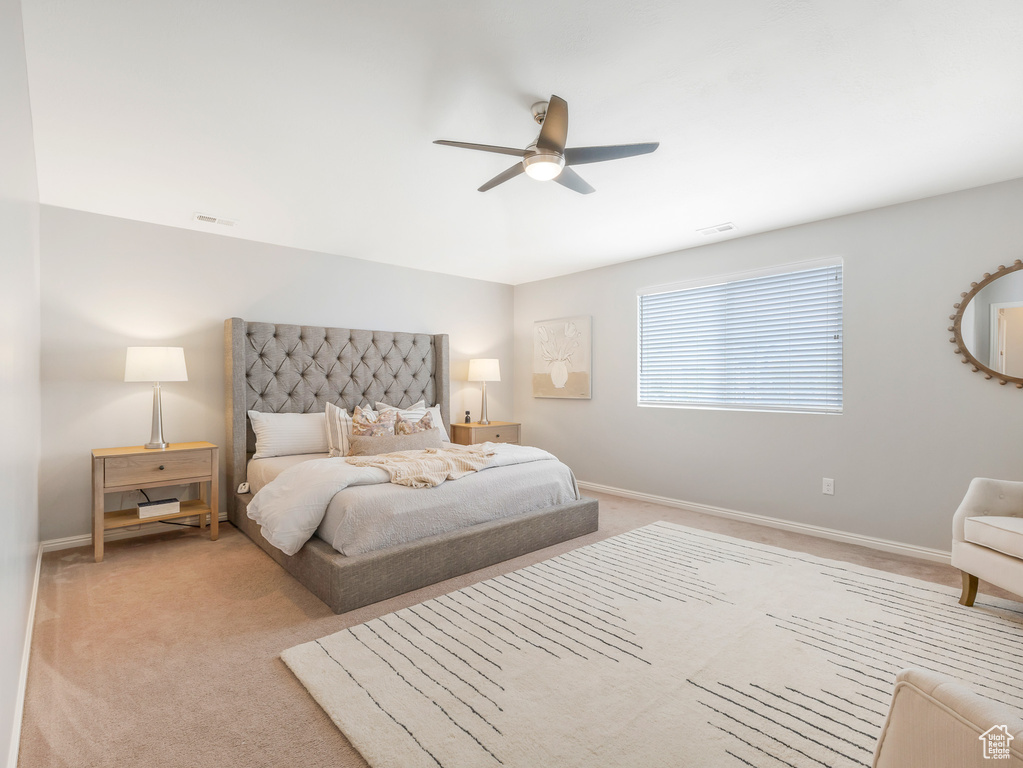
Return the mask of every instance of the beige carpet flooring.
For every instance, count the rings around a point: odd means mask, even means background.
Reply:
[[[89,547],[53,552],[43,558],[18,764],[20,768],[104,766],[218,767],[241,766],[355,767],[367,765],[278,657],[282,650],[462,587],[652,522],[663,520],[955,586],[959,584],[958,572],[947,566],[666,507],[593,493],[601,502],[599,532],[337,617],[230,524],[222,527],[220,540],[212,543],[191,528],[107,544],[105,563],[94,564]]]

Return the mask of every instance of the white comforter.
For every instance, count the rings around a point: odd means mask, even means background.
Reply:
[[[322,458],[308,460],[284,470],[277,478],[259,490],[247,508],[247,515],[260,525],[265,539],[286,554],[294,555],[316,531],[335,495],[346,489],[360,486],[389,485],[389,473],[379,468],[353,466],[341,458]],[[481,482],[494,468],[543,462],[563,477],[552,486],[562,486],[552,498],[548,488],[546,501],[531,504],[535,509],[540,504],[561,503],[579,497],[572,473],[551,454],[538,448],[506,444],[486,444],[495,452],[491,462],[485,469],[457,481],[448,481],[437,488],[417,489],[399,488],[406,494],[436,494],[452,483],[474,485]],[[456,512],[455,517],[463,518],[461,523],[446,522],[427,530],[400,532],[396,540],[391,533],[386,544],[394,544],[480,521],[465,519],[465,513]],[[379,534],[362,535],[366,542],[353,542],[351,547],[345,549],[339,541],[331,542],[335,548],[347,554],[356,554],[383,546]],[[499,493],[509,492],[500,482],[501,472],[494,472],[495,487]],[[354,523],[360,531],[373,524],[372,520]],[[384,517],[388,510],[380,510],[370,515]],[[414,526],[416,515],[404,515]]]

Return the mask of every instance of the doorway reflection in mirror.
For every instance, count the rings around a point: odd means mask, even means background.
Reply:
[[[1001,276],[980,290],[963,309],[961,331],[963,340],[972,356],[996,373],[1023,379],[1023,271],[1016,271]]]

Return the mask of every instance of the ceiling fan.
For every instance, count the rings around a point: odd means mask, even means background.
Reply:
[[[659,142],[633,144],[566,148],[568,124],[568,106],[566,101],[553,94],[549,102],[538,102],[532,105],[533,118],[542,127],[535,141],[524,149],[444,140],[437,140],[433,143],[520,157],[521,161],[479,187],[478,191],[484,192],[524,172],[532,178],[539,180],[552,180],[574,191],[585,195],[596,191],[569,166],[619,159],[650,153],[658,148]]]

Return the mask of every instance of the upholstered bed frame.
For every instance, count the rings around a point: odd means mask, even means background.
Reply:
[[[239,484],[245,481],[247,461],[254,451],[255,439],[246,411],[307,413],[324,411],[327,401],[350,410],[380,401],[404,408],[423,398],[427,406],[439,405],[446,425],[451,423],[448,336],[273,324],[231,318],[225,324],[228,519],[338,614],[595,531],[598,523],[597,501],[588,499],[500,519],[363,555],[344,556],[314,536],[293,556],[286,555],[263,539],[258,526],[244,513],[252,495],[237,493]]]

